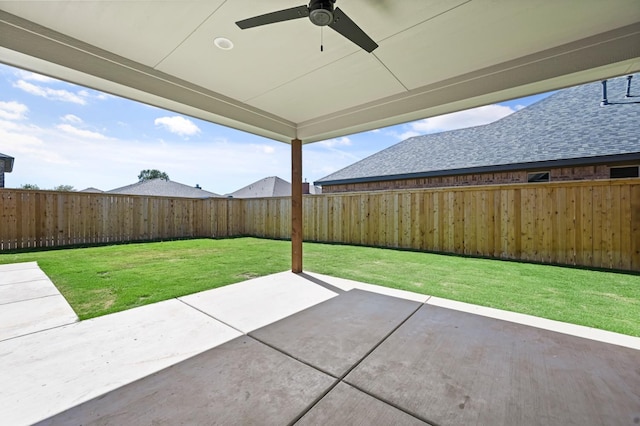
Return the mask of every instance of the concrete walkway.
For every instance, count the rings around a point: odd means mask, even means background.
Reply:
[[[28,262],[5,265],[0,265],[0,341],[76,322],[78,318],[73,310],[51,281],[38,266],[36,262]]]
[[[622,335],[310,273],[298,275],[285,272],[77,323],[67,308],[38,320],[33,311],[45,310],[49,299],[60,296],[40,283],[48,280],[35,264],[7,265],[0,269],[0,322],[0,424],[36,424],[259,424],[530,424],[631,425],[640,423],[640,339]],[[22,304],[33,300],[44,302],[42,306]]]

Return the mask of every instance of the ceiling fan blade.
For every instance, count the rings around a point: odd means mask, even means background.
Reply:
[[[291,8],[257,16],[236,22],[236,23],[241,29],[245,29],[279,22],[301,18],[309,16],[309,10],[307,6],[303,5],[298,7]]]
[[[340,8],[335,8],[334,13],[334,21],[328,26],[336,31],[360,47],[369,53],[376,49],[378,46],[367,34],[344,13]]]

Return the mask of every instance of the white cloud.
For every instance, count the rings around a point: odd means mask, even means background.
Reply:
[[[92,98],[100,100],[106,100],[113,97],[114,96],[104,93],[95,91],[91,91],[86,89],[82,89],[77,92],[77,96],[78,95],[85,98]]]
[[[273,146],[267,145],[260,145],[255,144],[251,145],[254,146],[256,148],[258,152],[261,152],[265,154],[274,154],[276,150],[275,149]]]
[[[164,117],[158,118],[154,120],[154,123],[157,127],[158,125],[163,127],[170,132],[182,136],[191,136],[199,133],[200,129],[191,121],[181,116],[174,116],[172,117]]]
[[[357,161],[373,153],[373,152],[366,152],[356,151],[355,153],[334,149],[320,149],[311,147],[316,144],[311,144],[303,155],[303,175],[312,182],[326,176],[352,164]]]
[[[68,114],[60,118],[62,119],[60,120],[64,121],[78,124],[83,122],[83,120],[79,117],[76,116],[72,114]]]
[[[28,183],[36,183],[31,178],[33,174],[37,174],[40,170],[47,169],[46,164],[67,164],[68,162],[61,153],[56,150],[54,144],[47,145],[42,138],[45,132],[39,127],[0,120],[0,140],[2,140],[3,150],[9,155],[15,158],[16,163],[14,167],[13,173],[5,175],[5,179],[11,180],[13,175],[20,177],[21,181],[12,187],[17,187],[21,184]]]
[[[336,138],[328,140],[318,142],[318,146],[319,145],[329,148],[333,148],[339,146],[350,146],[352,145],[351,140],[347,137],[339,137],[341,138]]]
[[[19,124],[13,121],[7,121],[0,118],[0,132],[1,130],[8,131],[17,131],[23,127]]]
[[[417,131],[411,130],[404,132],[399,135],[399,139],[404,140],[412,137],[421,135],[422,133]]]
[[[144,169],[155,168],[167,172],[173,181],[191,185],[200,184],[204,189],[221,194],[229,193],[267,176],[278,176],[290,182],[290,149],[287,144],[257,139],[250,135],[239,135],[240,140],[216,138],[207,141],[171,143],[160,140],[140,140],[98,136],[99,140],[90,137],[97,135],[78,128],[69,122],[61,122],[56,126],[44,128],[31,125],[23,121],[0,120],[0,141],[4,153],[16,158],[13,172],[6,175],[6,186],[14,188],[26,183],[36,184],[41,188],[52,188],[57,185],[71,185],[78,189],[93,187],[108,190],[137,182],[138,173]],[[322,159],[340,168],[353,161],[323,149]],[[318,177],[313,172],[318,156],[304,156],[305,175],[310,181]]]
[[[43,83],[50,83],[59,82],[59,80],[54,79],[50,77],[23,70],[17,70],[16,73],[20,78],[20,79],[30,81],[35,81]]]
[[[0,118],[10,120],[21,120],[26,118],[26,114],[28,111],[28,107],[21,103],[13,101],[7,102],[0,101]]]
[[[405,139],[412,136],[423,134],[440,132],[470,127],[487,124],[495,121],[513,113],[516,111],[509,106],[497,105],[488,105],[463,111],[455,112],[410,123],[408,131],[399,135],[399,139]]]
[[[18,80],[13,86],[33,95],[42,97],[51,100],[74,103],[82,105],[86,105],[86,100],[80,96],[69,91],[61,89],[53,89],[33,84],[23,80]]]
[[[79,129],[71,125],[67,124],[60,124],[55,127],[69,134],[83,138],[102,140],[107,139],[107,137],[101,133],[95,132],[89,130]]]

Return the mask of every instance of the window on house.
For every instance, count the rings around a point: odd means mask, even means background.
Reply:
[[[628,178],[639,177],[639,172],[640,166],[628,166],[626,167],[614,167],[610,168],[610,179],[621,178]]]
[[[550,180],[550,172],[534,172],[532,173],[528,173],[527,180],[528,178],[528,183],[547,182],[551,181]]]

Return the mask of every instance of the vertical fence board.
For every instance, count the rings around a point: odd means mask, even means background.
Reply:
[[[602,245],[603,241],[602,237],[603,229],[603,187],[597,187],[593,189],[593,226],[592,230],[593,234],[593,266],[599,267],[603,267],[603,249]]]
[[[585,265],[593,265],[593,187],[582,187],[580,190],[581,212],[581,232],[582,236],[581,241],[581,257],[582,259],[580,264]]]
[[[522,237],[521,243],[522,251],[522,256],[524,260],[534,260],[536,251],[534,238],[536,234],[534,233],[535,225],[534,215],[535,203],[535,189],[523,189],[521,195],[521,230],[520,230]]]
[[[630,269],[632,265],[632,260],[631,253],[632,249],[631,238],[631,232],[626,232],[626,230],[630,230],[632,225],[631,210],[631,186],[620,186],[620,260],[619,269]]]
[[[494,223],[494,236],[493,234],[494,243],[492,256],[496,258],[501,257],[502,253],[502,218],[503,214],[502,205],[502,195],[500,191],[493,191],[493,201]]]
[[[612,185],[610,188],[610,194],[611,204],[609,204],[609,214],[611,221],[608,247],[610,255],[610,260],[611,268],[621,268],[622,263],[621,244],[621,193],[620,186],[616,185]]]
[[[630,231],[631,239],[631,270],[640,271],[640,184],[633,184],[630,189],[630,219],[631,217],[630,225],[631,233]]]
[[[460,193],[460,197],[462,221],[462,244],[461,249],[463,254],[473,254],[475,251],[475,245],[476,241],[475,236],[475,226],[474,197],[474,191],[466,191]]]
[[[554,217],[556,226],[554,232],[554,245],[552,251],[556,254],[556,258],[553,261],[561,263],[566,263],[567,228],[566,207],[566,197],[564,188],[554,188]]]
[[[436,251],[444,251],[443,244],[444,235],[443,216],[443,208],[444,210],[443,201],[443,192],[439,191],[431,194],[433,204],[432,205],[433,216],[434,236],[434,244],[433,249]]]

